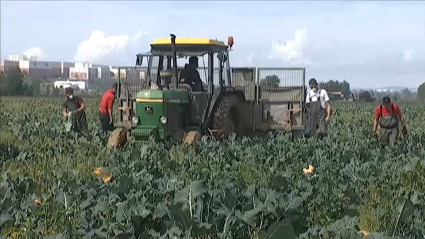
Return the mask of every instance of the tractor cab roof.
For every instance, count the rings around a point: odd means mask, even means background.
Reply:
[[[175,44],[177,55],[182,55],[189,56],[194,55],[196,56],[203,55],[211,51],[216,52],[222,52],[227,50],[228,46],[224,42],[210,39],[206,38],[176,38],[176,46]],[[171,55],[172,50],[171,49],[171,38],[164,38],[162,39],[158,39],[154,40],[151,44],[151,53],[154,55],[160,54],[163,55]]]

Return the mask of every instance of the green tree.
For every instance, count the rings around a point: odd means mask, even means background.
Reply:
[[[407,88],[406,88],[402,90],[401,93],[401,100],[406,101],[411,101],[412,99],[412,95],[411,91]]]
[[[280,79],[277,75],[269,75],[267,76],[260,81],[260,85],[266,86],[270,86],[277,87],[279,86],[281,80]]]
[[[341,94],[343,94],[345,98],[347,98],[349,97],[351,93],[350,88],[350,84],[345,80],[341,82],[337,80],[336,81],[332,80],[330,80],[326,82],[320,82],[320,88],[324,89],[329,92],[341,92]]]
[[[417,99],[423,101],[425,100],[425,82],[423,83],[418,87],[417,94]]]
[[[9,70],[5,73],[1,74],[0,83],[0,94],[3,95],[23,95],[24,91],[26,90],[23,79],[24,79],[24,76],[21,71],[19,67],[16,67]]]
[[[364,91],[360,93],[359,94],[359,99],[362,101],[371,102],[375,100],[372,96],[370,92],[368,91]]]

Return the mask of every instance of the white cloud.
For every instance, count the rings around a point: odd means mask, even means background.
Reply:
[[[297,29],[295,32],[295,38],[292,40],[288,40],[284,43],[275,42],[277,41],[272,42],[272,53],[269,57],[269,59],[281,60],[290,63],[300,64],[298,63],[307,64],[311,64],[311,46],[307,29]]]
[[[126,35],[122,35],[118,36],[114,35],[110,36],[106,36],[104,33],[99,30],[93,31],[88,40],[86,40],[80,43],[77,48],[77,52],[74,57],[74,61],[90,62],[99,61],[103,62],[107,59],[117,56],[137,46],[142,37],[148,34],[146,32],[140,31],[134,36]]]
[[[38,61],[39,60],[45,57],[46,55],[43,50],[39,47],[31,47],[31,48],[27,50],[22,54],[28,57],[37,57]]]
[[[410,49],[411,50],[404,50],[403,53],[403,60],[405,61],[409,61],[414,57],[415,51]]]

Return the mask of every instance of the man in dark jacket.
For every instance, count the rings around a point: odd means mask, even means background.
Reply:
[[[65,89],[66,99],[63,103],[63,109],[62,113],[65,118],[70,118],[73,130],[79,132],[87,132],[88,128],[86,116],[85,111],[85,104],[84,100],[80,97],[74,95],[73,90],[71,87],[69,87]]]
[[[200,76],[199,72],[197,71],[198,65],[198,58],[195,56],[193,56],[189,58],[189,64],[186,64],[185,67],[182,71],[180,77],[180,81],[189,85],[190,85],[193,91],[204,91],[203,85]]]

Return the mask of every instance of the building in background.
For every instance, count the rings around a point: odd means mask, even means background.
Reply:
[[[87,80],[106,79],[110,79],[111,77],[110,67],[105,65],[100,65],[89,63],[75,63],[75,66],[70,68],[69,71],[69,78],[77,80]]]
[[[2,73],[6,73],[12,69],[18,67],[19,67],[19,61],[6,60],[2,60],[0,66],[0,72]]]
[[[54,88],[66,88],[70,87],[76,90],[87,90],[87,82],[85,81],[75,81],[69,80],[67,81],[55,81],[54,84]]]
[[[37,61],[37,57],[36,56],[32,56],[20,55],[16,54],[18,55],[10,55],[8,56],[8,60],[13,61]]]
[[[61,62],[61,78],[69,78],[70,74],[70,68],[71,68],[75,66],[75,63],[73,62]]]
[[[34,78],[69,78],[69,69],[74,66],[74,62],[49,61],[38,61],[36,57],[32,56],[28,57],[24,55],[9,55],[7,60],[2,61],[1,68],[3,72],[6,72],[12,68],[18,66],[24,75]]]
[[[61,62],[47,61],[42,61],[22,60],[24,61],[19,61],[19,67],[24,75],[34,78],[58,78],[62,76],[62,70],[61,66],[62,64]]]
[[[112,78],[111,73],[111,67],[109,66],[89,63],[54,61],[38,61],[36,57],[29,57],[22,55],[9,55],[7,60],[1,61],[1,71],[5,73],[9,70],[15,67],[19,67],[23,74],[26,76],[34,78],[53,78],[81,80],[90,81],[88,80],[110,79]]]

